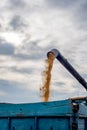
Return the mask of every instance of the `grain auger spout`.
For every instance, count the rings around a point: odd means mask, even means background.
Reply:
[[[54,55],[56,59],[60,61],[60,62],[72,75],[77,79],[79,83],[83,85],[83,86],[87,91],[87,83],[80,75],[72,66],[67,60],[67,59],[64,58],[64,56],[62,56],[60,52],[56,49],[52,49],[51,51],[47,53],[47,56],[48,58],[50,53]]]

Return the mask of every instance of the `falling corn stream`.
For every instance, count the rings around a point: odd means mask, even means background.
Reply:
[[[49,55],[45,61],[46,62],[46,66],[44,72],[43,70],[42,80],[43,78],[43,83],[41,87],[40,86],[41,96],[42,97],[44,102],[47,102],[49,99],[50,93],[50,89],[51,75],[51,71],[53,66],[53,62],[55,57],[53,53],[49,53]]]

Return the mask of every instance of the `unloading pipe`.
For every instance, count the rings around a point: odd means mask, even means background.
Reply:
[[[50,53],[54,54],[55,58],[60,61],[60,62],[72,75],[77,79],[79,83],[83,85],[86,90],[87,90],[87,83],[80,75],[72,66],[67,60],[67,59],[64,58],[64,56],[62,56],[60,52],[56,49],[52,49],[51,51],[47,53],[47,56],[48,58]]]

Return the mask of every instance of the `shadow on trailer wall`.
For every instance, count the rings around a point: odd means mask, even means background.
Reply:
[[[85,130],[87,130],[87,117],[85,120]]]

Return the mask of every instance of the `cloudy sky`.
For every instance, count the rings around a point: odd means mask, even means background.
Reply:
[[[42,72],[44,69],[45,65],[44,61],[46,57],[47,52],[54,48],[58,49],[68,60],[84,78],[87,82],[87,1],[85,0],[27,0],[2,0],[0,3],[0,102],[23,103],[33,102],[37,102],[41,101],[40,93],[39,89],[42,84]],[[71,98],[69,97],[86,96],[87,93],[83,87],[72,77],[70,73],[66,71],[64,67],[55,59],[52,71],[52,77],[50,89],[50,101]]]

